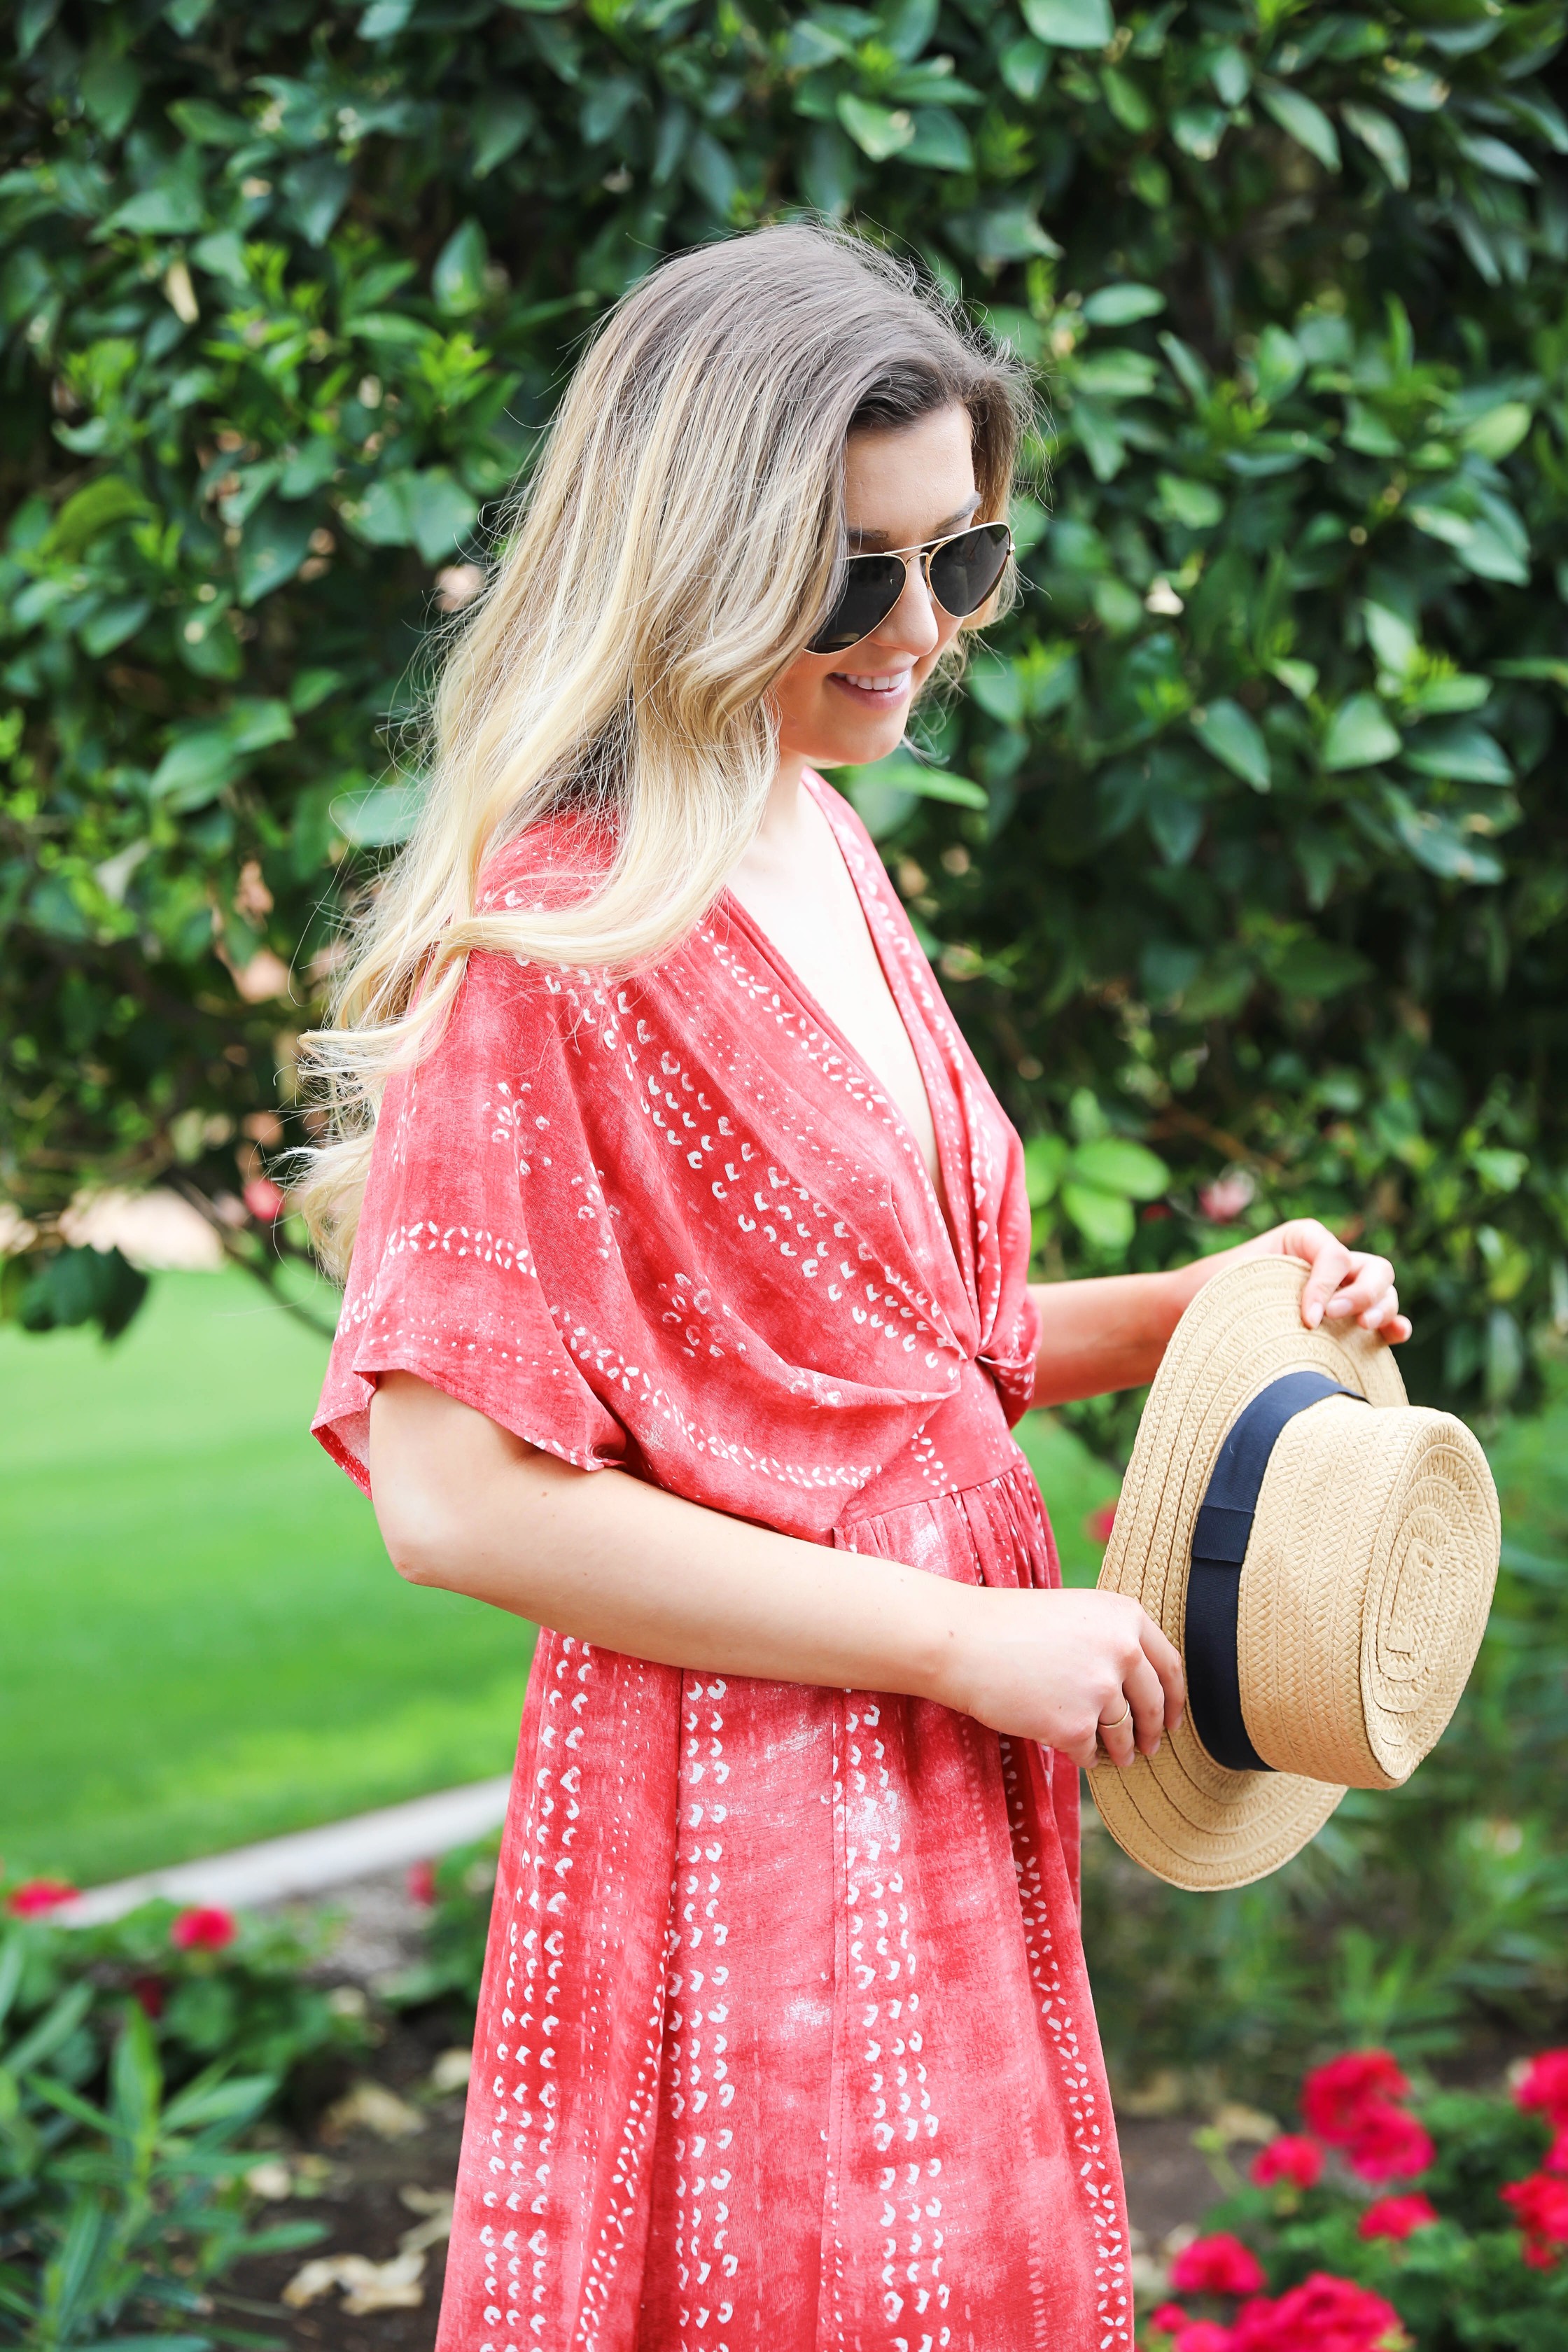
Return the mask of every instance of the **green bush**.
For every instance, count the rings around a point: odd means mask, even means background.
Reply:
[[[342,907],[405,828],[417,783],[388,764],[431,597],[456,602],[491,501],[529,457],[584,329],[659,252],[803,206],[853,217],[917,254],[1038,369],[1053,416],[1016,517],[1029,592],[930,737],[951,772],[933,799],[904,762],[857,784],[973,1035],[1037,1155],[1041,1255],[1048,1271],[1154,1262],[1286,1210],[1316,1209],[1396,1255],[1419,1322],[1411,1365],[1422,1390],[1493,1406],[1529,1387],[1532,1339],[1568,1315],[1561,1048],[1568,864],[1559,795],[1568,548],[1568,126],[1542,78],[1564,29],[1563,1],[1417,0],[1356,12],[1281,0],[1110,10],[1099,0],[886,0],[879,10],[638,0],[260,0],[241,11],[201,0],[28,0],[14,13],[0,177],[1,465],[13,514],[0,574],[4,1084],[0,1180],[47,1254],[79,1185],[164,1181],[225,1203],[231,1246],[266,1273],[289,1247],[264,1169],[292,1136],[292,1037],[318,1008]],[[128,1311],[120,1275],[19,1263],[4,1297],[33,1326]],[[1055,1180],[1053,1157],[1142,1137],[1165,1164],[1142,1173]]]
[[[306,2244],[322,2234],[312,2221],[251,2230],[237,2138],[259,2115],[278,2085],[271,2077],[237,2074],[229,2055],[167,2097],[153,2023],[134,1997],[113,2004],[113,2037],[106,2053],[93,2028],[106,2020],[92,1978],[79,1974],[31,2017],[25,1998],[37,1956],[35,1930],[13,1926],[0,1941],[0,2340],[43,2352],[108,2341],[159,2352],[200,2352],[218,2340],[237,2340],[211,2292],[241,2256]]]

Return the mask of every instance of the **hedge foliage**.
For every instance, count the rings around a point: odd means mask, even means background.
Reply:
[[[273,1265],[266,1164],[292,1137],[292,1039],[318,1008],[341,907],[406,824],[414,791],[388,753],[431,603],[460,599],[490,501],[528,461],[584,329],[659,253],[802,207],[851,218],[915,252],[1038,368],[1051,418],[1016,518],[1032,589],[930,735],[956,799],[913,791],[907,763],[857,786],[974,1040],[1028,1135],[1047,1269],[1155,1263],[1283,1212],[1318,1211],[1395,1255],[1420,1319],[1416,1384],[1482,1406],[1529,1383],[1533,1339],[1568,1320],[1568,1171],[1562,1084],[1568,843],[1556,779],[1568,683],[1568,128],[1544,78],[1565,26],[1564,0],[1381,0],[1363,8],[1185,0],[1110,15],[1106,0],[905,0],[784,10],[764,0],[19,1],[0,125],[5,551],[0,562],[0,743],[8,771],[0,854],[0,1186],[36,1229],[5,1295],[33,1326],[134,1307],[115,1262],[57,1252],[57,1217],[84,1183],[174,1181],[221,1204],[234,1248]]]

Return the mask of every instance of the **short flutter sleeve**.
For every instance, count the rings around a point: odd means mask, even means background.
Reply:
[[[570,1354],[544,1286],[532,1228],[546,1208],[550,1255],[592,1247],[598,1223],[595,1173],[580,1142],[558,998],[509,958],[474,954],[439,1043],[411,1070],[394,1077],[383,1100],[367,1189],[329,1370],[312,1427],[328,1451],[366,1490],[369,1410],[377,1375],[395,1370],[413,1373],[538,1446],[584,1469],[624,1461],[626,1433]],[[559,1230],[563,1190],[568,1231]]]

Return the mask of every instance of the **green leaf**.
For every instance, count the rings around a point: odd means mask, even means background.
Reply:
[[[1367,959],[1353,950],[1315,938],[1298,940],[1287,947],[1271,966],[1271,975],[1278,988],[1287,996],[1321,1001],[1369,981],[1374,969]]]
[[[1115,30],[1108,0],[1021,0],[1022,13],[1030,32],[1049,47],[1078,50],[1096,50],[1110,45]]]
[[[1490,462],[1500,462],[1520,446],[1530,430],[1533,412],[1528,404],[1515,401],[1502,403],[1472,420],[1465,428],[1460,437],[1465,447]]]
[[[1316,102],[1301,92],[1275,83],[1260,83],[1258,91],[1262,103],[1280,127],[1330,172],[1338,173],[1342,166],[1339,142],[1331,119]]]
[[[1222,698],[1194,712],[1189,722],[1193,732],[1214,756],[1257,792],[1268,793],[1273,781],[1268,745],[1257,723],[1240,705],[1228,698]]]
[[[489,255],[483,231],[477,220],[470,218],[460,225],[442,247],[432,270],[432,289],[437,309],[447,316],[463,316],[480,307],[485,299],[485,275]]]
[[[1399,754],[1403,740],[1374,696],[1363,692],[1351,698],[1335,712],[1321,749],[1322,766],[1331,772],[1367,767]]]
[[[1378,110],[1349,101],[1341,107],[1342,119],[1352,131],[1369,149],[1394,189],[1404,192],[1410,185],[1410,157],[1405,136],[1392,119]]]
[[[1201,530],[1211,529],[1222,520],[1226,505],[1219,492],[1209,485],[1163,472],[1157,478],[1161,516],[1187,530]]]
[[[474,110],[472,166],[475,177],[481,180],[513,155],[537,127],[538,111],[530,100],[516,91],[497,89],[482,95]]]
[[[1152,287],[1133,281],[1121,281],[1100,287],[1089,294],[1084,301],[1082,314],[1088,324],[1097,327],[1124,326],[1160,313],[1165,307],[1165,298]]]
[[[71,496],[59,509],[47,540],[51,551],[68,556],[79,555],[100,533],[150,511],[149,501],[142,491],[121,476],[109,475],[100,477]]]
[[[989,807],[988,796],[982,787],[968,778],[927,764],[907,751],[898,751],[881,761],[860,767],[836,771],[835,774],[858,790],[868,784],[889,786],[915,796],[981,810]]]
[[[1490,175],[1509,182],[1536,184],[1540,176],[1532,165],[1518,151],[1500,140],[1490,136],[1458,133],[1456,137],[1456,144],[1468,160]]]
[[[403,478],[407,512],[414,543],[424,559],[432,564],[451,552],[478,520],[479,503],[447,468],[439,466]]]
[[[1042,1207],[1053,1197],[1068,1163],[1068,1147],[1064,1138],[1051,1133],[1042,1133],[1030,1138],[1024,1147],[1024,1159],[1028,1199],[1033,1207]]]
[[[424,796],[419,787],[407,784],[391,784],[341,797],[331,803],[331,817],[339,833],[355,847],[377,847],[402,844],[414,832]]]
[[[906,110],[891,110],[850,93],[841,93],[837,101],[837,112],[840,122],[864,153],[876,162],[886,161],[911,144],[917,133],[913,115]]]
[[[1131,1243],[1135,1228],[1135,1213],[1131,1201],[1122,1193],[1070,1180],[1060,1187],[1063,1209],[1084,1238],[1103,1254],[1121,1255]]]
[[[1164,1162],[1144,1146],[1126,1139],[1108,1136],[1081,1143],[1072,1154],[1071,1173],[1076,1181],[1143,1202],[1160,1198],[1171,1189],[1172,1173]]]
[[[915,135],[901,152],[906,161],[930,168],[957,173],[968,172],[973,167],[973,153],[969,135],[958,116],[946,107],[917,107],[914,110]]]
[[[1513,782],[1513,771],[1504,751],[1493,736],[1473,720],[1458,720],[1447,724],[1425,726],[1405,741],[1403,764],[1420,772],[1451,781],[1505,786]]]
[[[239,604],[248,607],[294,577],[306,559],[313,523],[311,516],[268,498],[248,517],[237,559],[237,583]]]

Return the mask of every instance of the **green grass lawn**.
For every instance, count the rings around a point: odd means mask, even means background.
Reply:
[[[192,1857],[508,1769],[531,1648],[530,1629],[477,1604],[403,1586],[385,1560],[368,1505],[306,1434],[325,1348],[238,1275],[164,1274],[129,1334],[112,1349],[79,1331],[37,1338],[0,1328],[0,1853],[12,1869],[58,1872],[84,1884]],[[1100,1557],[1082,1525],[1116,1483],[1065,1429],[1040,1413],[1021,1433],[1051,1507],[1069,1581],[1092,1582]]]
[[[0,1328],[0,1853],[11,1867],[60,1872],[84,1884],[205,1853],[508,1769],[531,1648],[531,1629],[476,1603],[404,1586],[386,1561],[368,1504],[307,1434],[326,1349],[240,1275],[164,1274],[126,1337],[111,1349],[81,1332],[37,1337]]]

